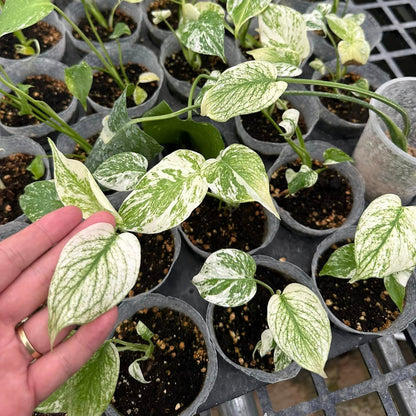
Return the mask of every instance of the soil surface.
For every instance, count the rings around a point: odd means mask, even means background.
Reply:
[[[234,248],[247,252],[260,246],[263,242],[266,231],[266,217],[263,208],[256,202],[243,203],[233,210],[227,209],[224,205],[220,208],[220,201],[208,195],[198,208],[194,210],[188,219],[181,224],[183,230],[194,245],[203,250],[210,252],[225,248]]]
[[[347,218],[352,208],[353,200],[352,189],[346,178],[342,176],[334,169],[328,168],[320,173],[317,183],[313,187],[303,189],[290,196],[286,196],[287,183],[285,177],[285,173],[286,169],[291,168],[298,172],[300,165],[300,159],[279,168],[274,172],[270,180],[270,187],[272,196],[280,207],[288,211],[293,218],[300,223],[308,227],[315,229],[327,229],[341,226]],[[314,169],[322,167],[322,163],[314,160],[313,165]]]
[[[184,314],[167,309],[152,308],[140,311],[129,320],[125,321],[116,329],[117,338],[137,343],[138,338],[135,328],[139,320],[151,329],[154,334],[153,340],[155,348],[152,358],[140,364],[144,378],[151,383],[142,384],[131,377],[128,372],[129,365],[136,359],[140,357],[141,353],[126,351],[120,353],[120,374],[112,404],[119,411],[124,415],[153,415],[161,416],[166,415],[173,416],[179,414],[193,401],[200,391],[204,383],[208,362],[208,358],[204,339],[202,334],[193,322]]]
[[[13,220],[23,214],[19,204],[19,197],[23,194],[25,186],[34,181],[31,173],[25,169],[33,160],[35,156],[21,153],[17,153],[0,159],[0,178],[6,187],[5,189],[0,189],[0,225],[4,224]]]
[[[133,19],[121,10],[117,9],[114,15],[113,27],[115,27],[117,23],[125,23],[129,28],[132,34],[135,31],[137,26]],[[85,35],[91,40],[96,41],[96,38],[86,17],[84,17],[78,22],[78,26]],[[92,20],[95,24],[95,27],[102,41],[105,42],[112,40],[109,38],[113,32],[113,28],[111,29],[107,29],[98,24],[92,16]],[[107,21],[109,17],[111,10],[102,10],[101,12]],[[77,32],[73,31],[74,38],[81,40],[80,36]],[[129,35],[123,35],[122,38],[127,36]]]
[[[247,133],[255,139],[267,142],[280,143],[286,143],[284,137],[278,133],[278,132],[266,116],[261,112],[254,113],[241,116],[242,124]],[[282,121],[282,116],[284,111],[280,110],[275,107],[271,115],[273,120],[278,124]],[[303,116],[300,113],[298,125],[302,133],[305,134],[307,130],[306,124]],[[291,137],[296,140],[296,133]],[[292,108],[289,105],[288,108]]]
[[[355,282],[351,284],[347,279],[336,278],[331,276],[319,276],[317,279],[317,284],[327,306],[337,318],[345,324],[358,331],[375,332],[388,328],[400,313],[399,309],[389,296],[385,288],[383,279],[374,278]],[[345,241],[333,246],[322,255],[318,262],[318,272],[320,271],[334,250],[338,247],[353,241]]]
[[[169,271],[173,261],[174,251],[174,242],[173,235],[169,230],[158,234],[137,234],[141,247],[141,262],[139,275],[136,284],[130,292],[129,291],[128,297],[132,297],[138,294],[151,290],[163,280]]]
[[[227,357],[236,363],[247,368],[254,368],[269,372],[274,372],[273,355],[270,353],[261,358],[258,352],[253,356],[253,352],[256,345],[261,338],[262,332],[268,328],[267,323],[267,305],[271,295],[269,291],[258,284],[256,294],[249,302],[242,306],[233,308],[215,307],[213,318],[215,334],[218,342]],[[255,278],[268,284],[274,291],[279,290],[283,290],[288,284],[293,282],[287,277],[277,272],[262,266],[258,266],[255,274]]]
[[[30,75],[21,83],[32,86],[27,93],[33,98],[46,102],[55,112],[59,113],[65,110],[69,105],[72,99],[72,96],[66,86],[65,82],[51,77],[48,74]],[[0,119],[3,124],[8,126],[15,127],[38,124],[40,122],[32,115],[19,115],[19,109],[13,106],[8,98],[4,97],[0,102]]]
[[[352,123],[365,123],[368,119],[369,113],[368,109],[358,104],[349,102],[345,102],[335,99],[324,97],[320,97],[320,100],[327,109],[341,118]],[[337,82],[350,85],[361,79],[360,75],[353,73],[347,73],[344,77]],[[340,93],[331,88],[320,86],[313,86],[316,91],[335,93]],[[331,82],[331,77],[327,74],[320,79]],[[362,100],[367,102],[371,101],[367,98],[362,98]],[[370,86],[370,90],[373,91],[373,90]],[[349,93],[346,90],[345,93]]]
[[[55,45],[62,39],[62,35],[59,30],[45,22],[41,21],[27,28],[22,30],[27,40],[35,39],[39,42],[40,52],[41,53],[51,48]],[[29,55],[23,55],[16,52],[15,46],[20,43],[16,37],[12,34],[6,34],[0,38],[0,56],[4,58],[18,60],[26,57]],[[36,47],[32,44],[31,46],[36,50]]]
[[[150,22],[153,22],[153,18],[152,11],[167,10],[171,10],[171,16],[167,20],[171,27],[175,29],[178,27],[179,21],[179,11],[180,7],[179,4],[174,3],[169,0],[158,0],[150,3],[150,4],[147,10],[147,15]],[[163,22],[156,25],[159,29],[170,31],[169,27]]]
[[[112,109],[114,103],[123,92],[111,76],[103,72],[100,71],[93,74],[93,83],[89,95],[92,100],[101,105]],[[128,63],[124,65],[125,72],[128,78],[131,83],[136,85],[141,74],[149,71],[145,66],[138,64]],[[159,82],[157,81],[146,83],[140,83],[140,87],[146,91],[148,97],[151,97],[158,88]],[[136,105],[132,97],[130,95],[127,99],[127,107],[132,107]],[[118,72],[120,75],[120,67],[116,66]]]

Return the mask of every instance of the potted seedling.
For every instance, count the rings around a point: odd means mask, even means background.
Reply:
[[[362,295],[353,300],[353,311],[343,302],[343,295],[337,292],[340,299],[330,298],[321,292],[322,300],[332,321],[345,330],[359,334],[371,334],[386,335],[401,331],[416,318],[414,269],[416,265],[416,254],[414,246],[416,235],[416,206],[402,206],[400,198],[394,194],[385,194],[372,201],[362,215],[356,228],[348,231],[348,236],[338,235],[330,241],[322,241],[314,257],[312,267],[314,278],[318,288],[328,280],[328,284],[338,286],[347,293],[351,292],[346,286],[356,286],[355,292],[360,291]],[[319,265],[319,260],[334,242],[337,246],[325,264]],[[370,289],[374,280],[381,283],[381,296],[377,293],[371,294]],[[394,304],[388,308],[385,305],[390,297]],[[381,316],[381,323],[373,324],[376,320],[375,316]]]

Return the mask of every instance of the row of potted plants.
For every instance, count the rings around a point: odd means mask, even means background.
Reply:
[[[360,219],[354,245],[350,244],[331,260],[322,273],[337,275],[337,270],[349,271],[341,277],[356,280],[376,276],[382,278],[399,311],[393,319],[399,323],[389,331],[402,330],[401,320],[415,318],[411,304],[412,278],[407,282],[416,261],[410,243],[414,237],[414,207],[403,207],[396,197],[386,196],[376,200],[364,212],[364,185],[346,153],[315,141],[306,141],[297,125],[299,113],[282,98],[321,95],[333,100],[346,90],[373,100],[370,104],[352,95],[342,95],[345,101],[371,108],[376,123],[385,123],[398,151],[409,131],[409,121],[404,110],[394,102],[361,86],[296,78],[298,69],[310,48],[306,32],[307,26],[337,35],[341,40],[335,47],[338,58],[335,68],[338,74],[344,63],[361,58],[356,45],[365,45],[358,17],[336,18],[325,5],[305,19],[298,13],[266,1],[250,2],[253,8],[245,15],[234,1],[228,1],[227,12],[233,22],[235,39],[240,41],[246,35],[255,60],[238,63],[225,71],[198,75],[185,96],[188,104],[174,111],[163,101],[142,116],[144,109],[132,116],[127,110],[127,98],[141,99],[142,81],[122,89],[109,115],[97,114],[99,136],[94,146],[87,142],[83,127],[74,128],[48,107],[15,85],[6,68],[2,80],[16,95],[6,93],[18,109],[48,123],[77,142],[87,155],[84,164],[62,153],[50,139],[54,169],[54,181],[37,181],[26,188],[21,204],[28,218],[33,221],[58,206],[76,204],[82,209],[85,217],[101,209],[111,211],[117,220],[117,231],[99,225],[78,236],[66,247],[52,282],[49,300],[51,340],[64,325],[85,323],[115,304],[135,304],[127,316],[120,313],[120,321],[139,309],[140,300],[122,301],[136,284],[140,262],[141,240],[148,234],[158,234],[178,227],[191,246],[198,243],[200,256],[208,258],[193,280],[203,298],[228,308],[224,324],[237,346],[240,328],[231,326],[237,319],[236,307],[242,307],[241,320],[251,322],[249,306],[257,284],[266,290],[258,301],[267,309],[263,331],[257,335],[259,342],[251,351],[275,377],[257,375],[261,380],[274,381],[295,375],[301,366],[323,375],[331,341],[329,319],[336,319],[325,308],[332,299],[322,300],[313,281],[298,268],[289,264],[250,256],[270,243],[277,231],[279,216],[288,227],[296,215],[281,207],[290,199],[302,207],[301,194],[313,189],[315,184],[328,188],[345,186],[347,211],[342,218],[322,219],[307,206],[308,225],[295,225],[293,229],[316,237],[332,233],[332,221],[341,230]],[[117,349],[121,351],[121,358],[129,360],[130,375],[140,383],[146,382],[145,366],[152,368],[151,339],[136,317],[131,334],[105,344],[85,370],[75,376],[53,396],[40,406],[41,411],[64,411],[70,414],[101,414],[111,400],[116,385]],[[225,145],[219,133],[212,124],[194,121],[192,113],[196,111],[212,120],[222,123],[247,114],[260,112],[287,142],[286,148],[278,150],[279,158],[267,173],[260,157],[248,147],[239,144]],[[209,37],[216,22],[225,22],[221,6],[207,2],[195,6],[182,2],[182,19],[175,33],[184,54],[198,62],[197,55],[211,53],[219,45]],[[268,239],[253,243],[253,234],[239,247],[234,234],[216,247],[206,236],[194,235],[194,227],[204,219],[207,199],[213,200],[213,209],[228,222],[235,211],[247,227],[257,217],[267,218]],[[194,318],[204,337],[207,353],[200,358],[200,371],[210,373],[200,393],[201,400],[188,408],[179,399],[167,414],[192,414],[206,398],[216,374],[215,353],[210,340],[212,336],[220,352],[219,332],[209,334],[202,319]],[[85,250],[91,253],[90,262],[106,266],[107,288],[105,292],[94,291],[99,309],[61,310],[62,296],[75,300],[95,287],[96,271],[85,273]],[[19,0],[9,0],[0,15],[0,27],[13,32],[35,22],[52,11],[52,3],[32,2],[29,21],[22,16]],[[86,59],[65,72],[66,85],[85,107],[89,90],[84,86],[92,74]],[[79,35],[99,59],[93,65],[102,65],[111,74],[118,47],[99,50],[75,24]],[[105,392],[97,402],[80,403],[72,398],[85,386],[85,380],[99,383],[88,388]],[[161,151],[162,146],[186,147],[166,155],[147,172],[147,167]],[[335,88],[335,92],[286,88],[289,83]],[[69,276],[78,279],[82,290],[66,293],[62,286]],[[277,278],[259,278],[262,268],[276,270],[284,284],[274,287]],[[249,22],[255,16],[259,21],[261,44],[249,33]],[[146,78],[162,87],[164,75],[169,80],[166,69],[162,72],[153,71]],[[371,258],[378,268],[362,274],[362,258]],[[74,4],[93,16],[90,1]],[[174,345],[167,341],[171,355],[182,350],[180,342]],[[207,319],[212,331],[214,325],[214,308],[210,307]],[[276,108],[284,109],[278,124],[271,115]],[[284,29],[288,23],[300,30],[288,36]],[[155,18],[166,23],[170,15],[154,12]],[[72,28],[69,13],[56,9]],[[248,368],[251,360],[239,357],[235,360]],[[279,167],[298,160],[287,168],[279,179]],[[196,42],[195,34],[201,36],[203,27],[206,42]],[[253,211],[238,211],[249,204],[254,204]],[[368,59],[368,47],[358,47]],[[101,362],[108,362],[111,368],[98,368]],[[144,341],[136,342],[135,328]],[[348,170],[346,186],[340,178]],[[198,82],[205,79],[207,83],[199,90]],[[408,289],[408,297],[404,304],[404,286]],[[312,200],[313,194],[306,193],[306,202]],[[114,406],[123,408],[116,397]],[[186,120],[178,118],[182,114],[189,114]],[[124,193],[108,194],[109,189]]]

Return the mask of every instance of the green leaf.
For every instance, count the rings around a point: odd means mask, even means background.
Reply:
[[[193,277],[192,282],[198,290],[202,298],[217,305],[227,307],[233,307],[240,306],[249,301],[256,294],[256,284],[254,277],[256,266],[254,259],[248,254],[239,250],[233,249],[223,249],[211,254],[205,261],[199,274]]]
[[[394,274],[384,277],[384,283],[385,287],[391,298],[398,307],[401,313],[403,311],[404,301],[406,291],[404,286],[399,283]],[[409,277],[412,272],[410,270],[410,274],[406,272]]]
[[[49,144],[52,150],[54,163],[55,185],[57,193],[60,199],[65,206],[70,205],[78,206],[81,210],[84,218],[88,218],[93,213],[104,210],[111,212],[119,223],[121,219],[94,179],[92,175],[82,162],[66,158],[56,147],[52,140],[49,139]]]
[[[397,195],[387,194],[377,198],[371,202],[362,215],[359,221],[355,237],[355,254],[357,266],[357,275],[355,281],[372,277],[383,278],[389,275],[414,268],[416,264],[416,206],[401,207],[401,199]]]
[[[130,152],[125,152],[114,155],[101,164],[96,170],[93,175],[96,180],[103,186],[110,189],[118,191],[131,191],[136,187],[142,177],[146,172],[148,164],[147,159],[143,156],[139,154]]]
[[[139,86],[135,86],[133,93],[133,98],[136,105],[140,105],[141,104],[147,99],[148,95],[146,91],[142,88]]]
[[[131,33],[129,26],[125,23],[120,22],[115,25],[113,32],[109,37],[109,38],[113,40],[118,39],[123,36],[125,35],[129,36]]]
[[[79,100],[83,107],[86,112],[87,108],[87,99],[93,80],[93,75],[91,67],[85,62],[83,61],[80,63],[72,66],[65,69],[65,81],[68,88],[71,93]]]
[[[207,10],[200,13],[198,20],[185,19],[178,27],[177,34],[186,48],[200,54],[219,56],[225,63],[226,60],[224,50],[224,36],[225,34],[223,18],[215,11]]]
[[[235,37],[238,38],[239,32],[242,26],[250,19],[258,15],[262,12],[268,7],[272,0],[227,0],[226,7],[227,7],[227,11],[233,22],[234,23]]]
[[[285,288],[281,295],[274,295],[269,299],[267,314],[267,321],[277,344],[284,353],[304,368],[325,377],[324,367],[328,356],[332,336],[329,319],[318,297],[309,288],[297,283],[292,283]]]
[[[123,217],[125,229],[134,231],[151,234],[167,230],[176,226],[183,222],[202,201],[206,194],[208,187],[204,178],[201,173],[201,168],[205,160],[200,154],[189,150],[177,150],[166,157],[154,167],[145,174],[134,191],[124,201],[118,213]]]
[[[139,241],[133,234],[129,233],[116,234],[111,224],[105,223],[96,223],[77,233],[65,246],[61,254],[50,286],[48,298],[49,322],[49,332],[52,345],[59,331],[70,325],[80,325],[90,322],[120,302],[136,282],[139,271],[141,258]]]
[[[347,244],[340,247],[332,253],[328,260],[321,270],[319,274],[323,276],[327,275],[345,279],[353,279],[356,273],[356,267],[354,247],[355,247],[354,243],[350,243],[352,244]]]
[[[111,112],[103,121],[103,129],[97,141],[87,157],[85,164],[92,173],[99,165],[111,156],[124,152],[132,152],[142,154],[149,161],[153,159],[163,148],[150,136],[144,132],[135,124],[130,124],[130,119],[127,112],[126,99],[126,89],[119,98],[115,102]]]
[[[8,33],[12,33],[30,26],[36,23],[44,18],[53,11],[53,4],[48,0],[12,0],[5,3],[0,14],[0,37]]]
[[[144,132],[153,137],[159,143],[163,145],[171,144],[179,148],[184,148],[195,151],[202,154],[206,158],[217,157],[220,151],[224,149],[224,142],[220,133],[216,127],[212,123],[198,122],[191,119],[182,120],[178,117],[163,120],[159,120],[143,122],[142,125]],[[143,115],[145,117],[171,114],[173,111],[164,100]]]
[[[43,156],[37,155],[33,160],[27,167],[27,171],[31,172],[34,179],[37,180],[41,179],[44,176],[45,172],[45,166],[43,162]]]
[[[204,96],[201,105],[201,115],[210,117],[211,119],[224,122],[235,116],[257,112],[268,107],[275,102],[285,91],[287,87],[287,83],[275,80],[278,75],[276,67],[272,63],[257,61],[247,61],[225,70],[219,77],[214,86],[209,89]]]
[[[91,358],[81,369],[62,385],[36,408],[36,412],[47,413],[66,413],[71,416],[94,416],[101,415],[108,406],[116,388],[119,371],[119,355],[115,346],[110,342],[105,342],[95,353]]]
[[[203,174],[206,179],[211,190],[217,197],[229,204],[234,204],[246,202],[257,201],[278,218],[279,217],[270,194],[268,177],[263,162],[258,154],[246,146],[239,144],[232,144],[222,151],[216,159],[210,159],[206,161],[203,167]]]
[[[128,368],[128,373],[129,371],[130,376],[141,383],[145,384],[150,383],[150,381],[146,381],[144,378],[140,365],[141,359],[136,359],[133,363],[132,362]]]
[[[259,31],[261,42],[263,46],[273,46],[273,43],[283,44],[292,49],[299,57],[298,65],[309,55],[310,49],[309,41],[307,35],[306,23],[301,13],[289,7],[272,3],[259,17]]]
[[[288,185],[289,193],[293,194],[300,190],[304,188],[312,187],[316,182],[318,178],[318,173],[307,166],[303,164],[298,172],[296,172],[292,169],[288,169],[285,171],[285,175]]]
[[[51,181],[36,181],[26,186],[24,193],[19,199],[19,203],[26,216],[33,222],[39,219],[45,215],[55,210],[64,206],[59,198],[58,194],[57,194],[54,181],[50,180]]]
[[[353,162],[354,160],[346,153],[339,149],[335,148],[329,148],[324,151],[323,155],[325,160],[323,161],[324,165],[337,164],[337,163],[348,162]]]

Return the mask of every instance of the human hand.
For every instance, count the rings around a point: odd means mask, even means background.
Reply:
[[[109,212],[98,212],[82,222],[81,211],[75,207],[64,207],[49,214],[0,243],[0,411],[1,416],[30,416],[37,405],[46,398],[81,367],[104,341],[115,324],[117,317],[116,307],[76,331],[75,335],[63,341],[74,327],[63,329],[58,336],[51,352],[48,332],[48,314],[47,307],[41,307],[46,301],[50,282],[61,251],[68,240],[79,231],[94,223],[105,222],[115,225],[114,217]],[[16,330],[16,325],[29,316],[22,326],[28,341],[41,356],[35,362]]]

